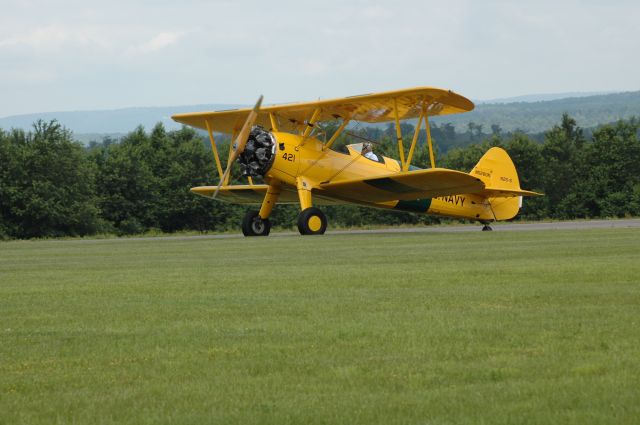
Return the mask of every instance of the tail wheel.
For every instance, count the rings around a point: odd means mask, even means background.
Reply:
[[[327,221],[326,217],[322,211],[315,207],[311,207],[304,210],[299,214],[297,223],[300,234],[305,235],[320,235],[325,233],[327,226]]]
[[[269,219],[262,219],[257,211],[253,210],[247,212],[244,217],[242,221],[242,231],[244,236],[265,236],[269,235],[270,230],[271,226]]]

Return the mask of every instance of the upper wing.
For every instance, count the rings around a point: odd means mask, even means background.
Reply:
[[[417,88],[327,100],[279,105],[263,106],[260,110],[256,124],[268,129],[272,128],[270,114],[274,115],[279,131],[294,131],[310,119],[316,108],[321,110],[315,121],[328,121],[340,118],[356,120],[371,123],[387,122],[395,120],[395,105],[397,105],[399,119],[418,118],[422,107],[426,107],[428,116],[454,114],[473,110],[474,104],[468,99],[449,90],[427,87]],[[212,131],[224,133],[232,133],[240,128],[247,118],[251,108],[220,111],[177,114],[172,116],[175,121],[198,128],[207,130],[207,122]]]
[[[459,194],[478,193],[484,189],[484,183],[479,179],[465,173],[453,170],[435,168],[431,169],[402,172],[370,178],[338,181],[330,183],[320,184],[319,188],[322,194],[344,200],[350,200],[368,202],[382,202],[394,200],[411,200]]]

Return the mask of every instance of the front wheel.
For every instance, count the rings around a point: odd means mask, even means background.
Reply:
[[[253,210],[247,212],[244,217],[242,221],[242,231],[244,236],[265,236],[269,235],[271,224],[268,218],[264,219],[261,218],[258,211]]]
[[[327,226],[327,221],[326,217],[322,211],[315,207],[311,207],[304,210],[299,214],[297,223],[299,231],[301,235],[320,235],[325,233]]]

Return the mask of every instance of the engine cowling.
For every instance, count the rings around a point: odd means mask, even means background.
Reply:
[[[244,150],[239,156],[237,160],[240,166],[241,170],[243,176],[257,177],[262,176],[269,170],[275,158],[276,144],[275,138],[270,132],[259,126],[254,126],[251,131],[246,145]]]

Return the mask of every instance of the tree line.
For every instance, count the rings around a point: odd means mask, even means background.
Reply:
[[[153,230],[172,232],[184,230],[217,231],[236,229],[247,207],[214,201],[191,194],[189,187],[218,183],[208,138],[187,127],[174,131],[166,131],[160,123],[148,133],[140,126],[118,142],[110,139],[85,146],[73,140],[73,134],[56,121],[37,121],[30,132],[14,129],[0,132],[0,239],[73,236],[104,234],[138,234]],[[496,129],[470,145],[447,149],[445,131],[455,139],[455,130],[451,127],[441,126],[432,132],[438,166],[469,171],[489,147],[500,146],[507,150],[517,167],[522,187],[545,193],[544,197],[526,199],[518,218],[531,219],[555,218],[560,219],[637,216],[640,212],[640,121],[635,118],[600,127],[587,136],[571,117],[564,115],[560,123],[544,134],[542,142],[522,133],[503,134]],[[390,225],[440,222],[440,218],[351,206],[328,206],[323,208],[332,226]],[[398,157],[394,126],[383,127],[352,128],[341,135],[335,145],[338,150],[362,137],[375,141],[375,153],[393,157]],[[294,226],[298,208],[292,205],[278,205],[271,218],[274,225],[288,228]],[[425,132],[421,129],[413,164],[426,169],[429,163]],[[337,123],[326,123],[317,135],[320,139],[330,137],[337,128]],[[401,126],[404,139],[410,141],[415,127],[406,123]],[[223,159],[228,151],[229,142],[218,145]]]

